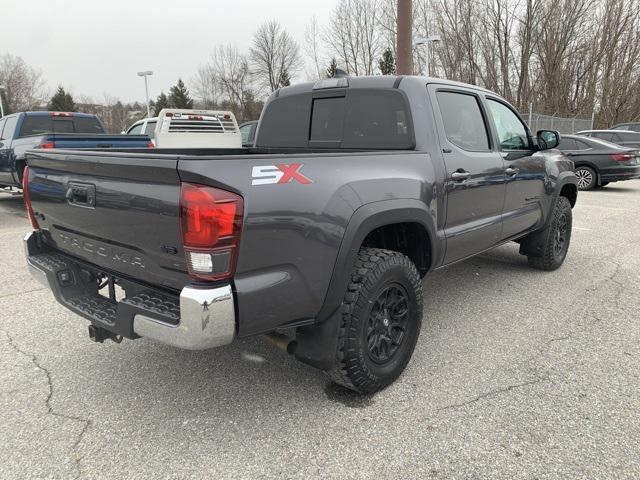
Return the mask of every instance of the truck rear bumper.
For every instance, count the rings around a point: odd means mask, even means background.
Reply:
[[[145,337],[180,348],[192,350],[208,349],[231,343],[235,333],[235,311],[233,293],[230,285],[207,288],[184,287],[179,296],[127,281],[124,285],[130,285],[131,294],[118,301],[101,296],[97,291],[97,268],[55,251],[47,251],[40,246],[36,232],[31,232],[23,239],[28,267],[33,277],[52,291],[57,301],[67,308],[89,320],[93,324],[108,331],[128,338]]]

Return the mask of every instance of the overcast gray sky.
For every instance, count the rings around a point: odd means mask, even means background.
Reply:
[[[87,95],[100,102],[105,92],[124,101],[144,100],[144,82],[135,73],[141,70],[154,70],[154,76],[150,78],[150,96],[156,96],[161,89],[167,90],[181,75],[187,83],[201,63],[205,62],[215,45],[230,42],[242,50],[248,50],[253,32],[262,21],[276,18],[302,44],[306,25],[315,14],[321,26],[326,24],[337,0],[239,0],[233,1],[200,0],[2,0],[0,39],[0,54],[7,53],[20,56],[30,65],[41,70],[51,91],[60,83],[75,95]]]

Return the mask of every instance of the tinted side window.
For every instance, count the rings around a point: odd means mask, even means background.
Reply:
[[[310,115],[311,111],[311,94],[292,95],[276,98],[270,102],[262,120],[258,146],[273,147],[306,147],[308,143]]]
[[[595,132],[591,134],[594,136],[594,137],[613,142],[619,141],[618,138],[614,139],[614,133],[602,132]]]
[[[348,92],[344,124],[344,133],[342,147],[346,148],[407,149],[414,147],[413,130],[410,114],[406,100],[402,93],[396,90],[352,90]]]
[[[490,113],[496,127],[497,132],[500,145],[503,150],[524,150],[529,148],[529,140],[526,128],[522,122],[518,117],[510,108],[503,104],[494,100],[488,99],[488,103]]]
[[[610,129],[615,130],[629,130],[630,128],[630,126],[628,125],[620,125],[613,127]]]
[[[624,141],[640,141],[640,135],[639,135],[634,132],[621,132],[617,135]]]
[[[326,142],[327,141],[338,142],[342,141],[346,97],[334,97],[332,98],[318,98],[313,101],[311,126],[310,141]]]
[[[97,134],[105,133],[103,128],[101,124],[97,118],[93,117],[74,117],[73,120],[75,131],[76,133]],[[57,126],[57,119],[54,123],[54,127],[57,133],[59,132]]]
[[[579,150],[584,150],[592,148],[588,143],[577,139],[575,140],[578,151]]]
[[[16,116],[12,117],[8,117],[5,124],[2,135],[5,140],[9,140],[13,138],[14,136],[18,118],[19,117]]]
[[[135,125],[128,130],[127,133],[127,134],[134,135],[141,134],[143,124],[141,123],[136,125]]]
[[[578,148],[575,140],[570,138],[561,138],[561,141],[557,148],[562,151],[569,150],[577,150]]]
[[[485,123],[477,98],[469,94],[439,91],[437,94],[437,100],[442,117],[447,138],[450,142],[466,150],[474,151],[489,150],[489,141]]]

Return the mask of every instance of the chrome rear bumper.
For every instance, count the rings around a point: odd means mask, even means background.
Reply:
[[[148,287],[134,288],[137,294],[131,298],[127,297],[117,302],[103,297],[97,293],[95,282],[83,285],[84,271],[100,272],[99,267],[82,263],[60,252],[54,251],[43,251],[39,249],[35,231],[25,235],[24,244],[28,268],[33,277],[52,291],[57,301],[77,314],[90,320],[92,324],[116,334],[131,338],[144,337],[183,349],[198,350],[212,348],[231,343],[234,337],[236,316],[232,287],[228,285],[209,288],[184,287],[178,296]]]

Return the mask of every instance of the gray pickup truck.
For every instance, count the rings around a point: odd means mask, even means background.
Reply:
[[[539,131],[534,138],[516,111],[498,95],[473,86],[430,78],[380,76],[376,77],[340,77],[283,88],[271,95],[260,119],[254,147],[249,149],[80,151],[36,150],[29,152],[24,184],[25,200],[34,231],[24,238],[28,265],[34,276],[52,290],[58,302],[90,321],[89,332],[94,341],[148,338],[184,349],[205,349],[227,344],[237,337],[265,335],[281,344],[298,359],[327,372],[334,381],[365,394],[384,388],[400,375],[410,359],[421,328],[423,300],[421,276],[514,240],[533,268],[553,271],[563,263],[569,246],[577,185],[572,162],[555,149],[560,137],[556,131]]]

